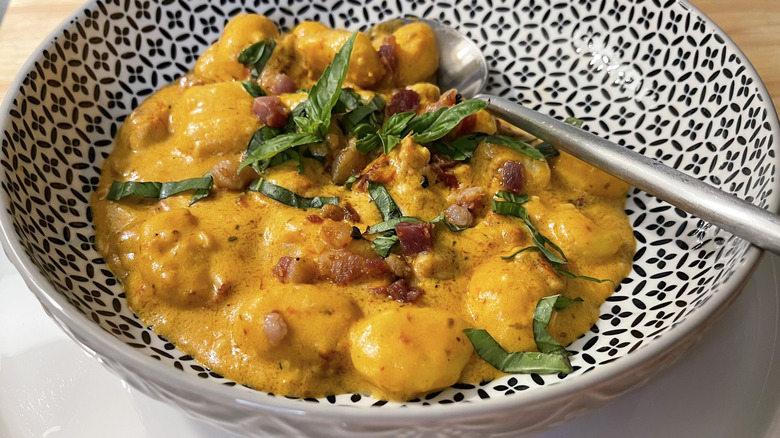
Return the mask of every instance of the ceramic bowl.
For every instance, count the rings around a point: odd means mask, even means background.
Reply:
[[[354,29],[399,16],[411,15],[450,23],[476,40],[487,57],[491,72],[489,91],[558,117],[574,116],[584,119],[586,129],[655,158],[758,205],[777,211],[780,194],[776,173],[780,135],[777,116],[761,80],[739,49],[708,19],[684,1],[609,0],[472,2],[339,0],[326,7],[299,0],[270,5],[260,1],[233,2],[147,1],[91,1],[59,28],[32,56],[11,88],[1,113],[2,237],[4,248],[48,313],[74,339],[129,384],[155,398],[175,404],[193,416],[245,435],[295,434],[357,436],[522,434],[540,430],[578,416],[641,384],[682,355],[716,316],[735,298],[762,254],[756,248],[636,189],[630,193],[626,208],[638,242],[633,271],[603,306],[601,318],[591,330],[570,346],[575,371],[567,376],[514,375],[476,385],[460,384],[405,403],[388,402],[353,393],[314,399],[295,399],[251,390],[215,374],[143,325],[127,307],[122,290],[95,249],[88,200],[98,181],[101,163],[112,149],[112,137],[128,113],[154,91],[188,71],[232,15],[245,12],[264,13],[286,30],[303,19]]]

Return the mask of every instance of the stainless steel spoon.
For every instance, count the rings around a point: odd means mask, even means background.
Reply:
[[[780,255],[780,216],[770,212],[665,165],[660,162],[553,118],[499,97],[480,93],[487,83],[488,71],[485,59],[478,47],[464,35],[452,28],[435,21],[422,20],[432,27],[438,39],[440,52],[439,84],[442,89],[456,88],[463,96],[469,96],[488,102],[488,111],[513,125],[596,167],[650,194],[750,242],[759,247]]]

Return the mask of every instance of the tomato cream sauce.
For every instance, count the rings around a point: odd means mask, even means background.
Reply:
[[[283,36],[269,19],[256,15],[240,15],[229,22],[221,38],[198,59],[191,74],[151,95],[130,114],[115,137],[115,149],[103,164],[101,182],[92,200],[98,248],[125,290],[129,305],[143,322],[215,372],[262,391],[305,398],[357,391],[391,399],[406,399],[459,382],[480,382],[502,374],[476,356],[463,328],[485,328],[507,351],[536,351],[531,325],[534,309],[540,298],[556,294],[584,300],[554,313],[548,331],[565,346],[581,336],[598,320],[600,306],[630,270],[636,242],[623,208],[628,185],[564,153],[547,161],[535,160],[506,147],[483,142],[468,163],[441,161],[431,149],[406,137],[389,153],[361,154],[333,120],[324,142],[306,147],[301,174],[293,159],[256,174],[249,169],[236,173],[254,133],[265,125],[242,81],[250,80],[250,69],[237,61],[239,53],[255,42],[275,40],[276,48],[256,82],[267,92],[281,90],[282,116],[299,105],[351,33],[305,21]],[[420,113],[455,103],[455,93],[444,93],[430,82],[438,66],[437,41],[426,24],[415,23],[357,35],[344,87],[353,88],[366,103],[378,92],[385,100]],[[468,222],[466,230],[455,233],[439,222],[431,228],[430,247],[412,254],[397,246],[386,259],[375,252],[366,228],[383,220],[366,189],[367,179],[381,183],[406,215],[429,221],[453,206],[450,218]],[[519,184],[531,198],[525,205],[534,227],[560,247],[569,260],[566,271],[613,282],[598,283],[559,275],[539,251],[525,251],[506,261],[500,257],[534,244],[522,219],[493,213],[490,199],[508,184]],[[131,196],[115,202],[106,197],[113,181],[173,181],[201,177],[210,171],[215,183],[209,196],[191,205],[192,191],[159,200]],[[245,187],[256,177],[306,197],[337,196],[338,206],[304,209],[291,207]],[[522,135],[481,111],[456,130]],[[392,99],[399,90],[413,90],[403,98]],[[351,175],[359,178],[348,189],[344,183]],[[523,169],[508,176],[508,166]]]

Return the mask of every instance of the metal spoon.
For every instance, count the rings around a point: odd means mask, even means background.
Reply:
[[[759,247],[780,255],[780,216],[776,215],[643,155],[553,118],[499,97],[480,93],[486,85],[488,74],[486,61],[478,47],[464,35],[452,28],[435,21],[422,20],[431,26],[437,36],[440,51],[439,84],[442,89],[456,88],[463,96],[470,96],[488,102],[488,111],[511,124],[608,173],[648,193],[752,243]]]

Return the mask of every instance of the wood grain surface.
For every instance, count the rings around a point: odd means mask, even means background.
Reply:
[[[780,108],[780,0],[693,0],[692,3],[710,17],[735,41],[758,71],[772,98],[776,108]],[[36,48],[57,25],[78,9],[83,2],[78,0],[11,0],[4,19],[0,25],[0,96],[5,96],[9,86],[23,64]]]

